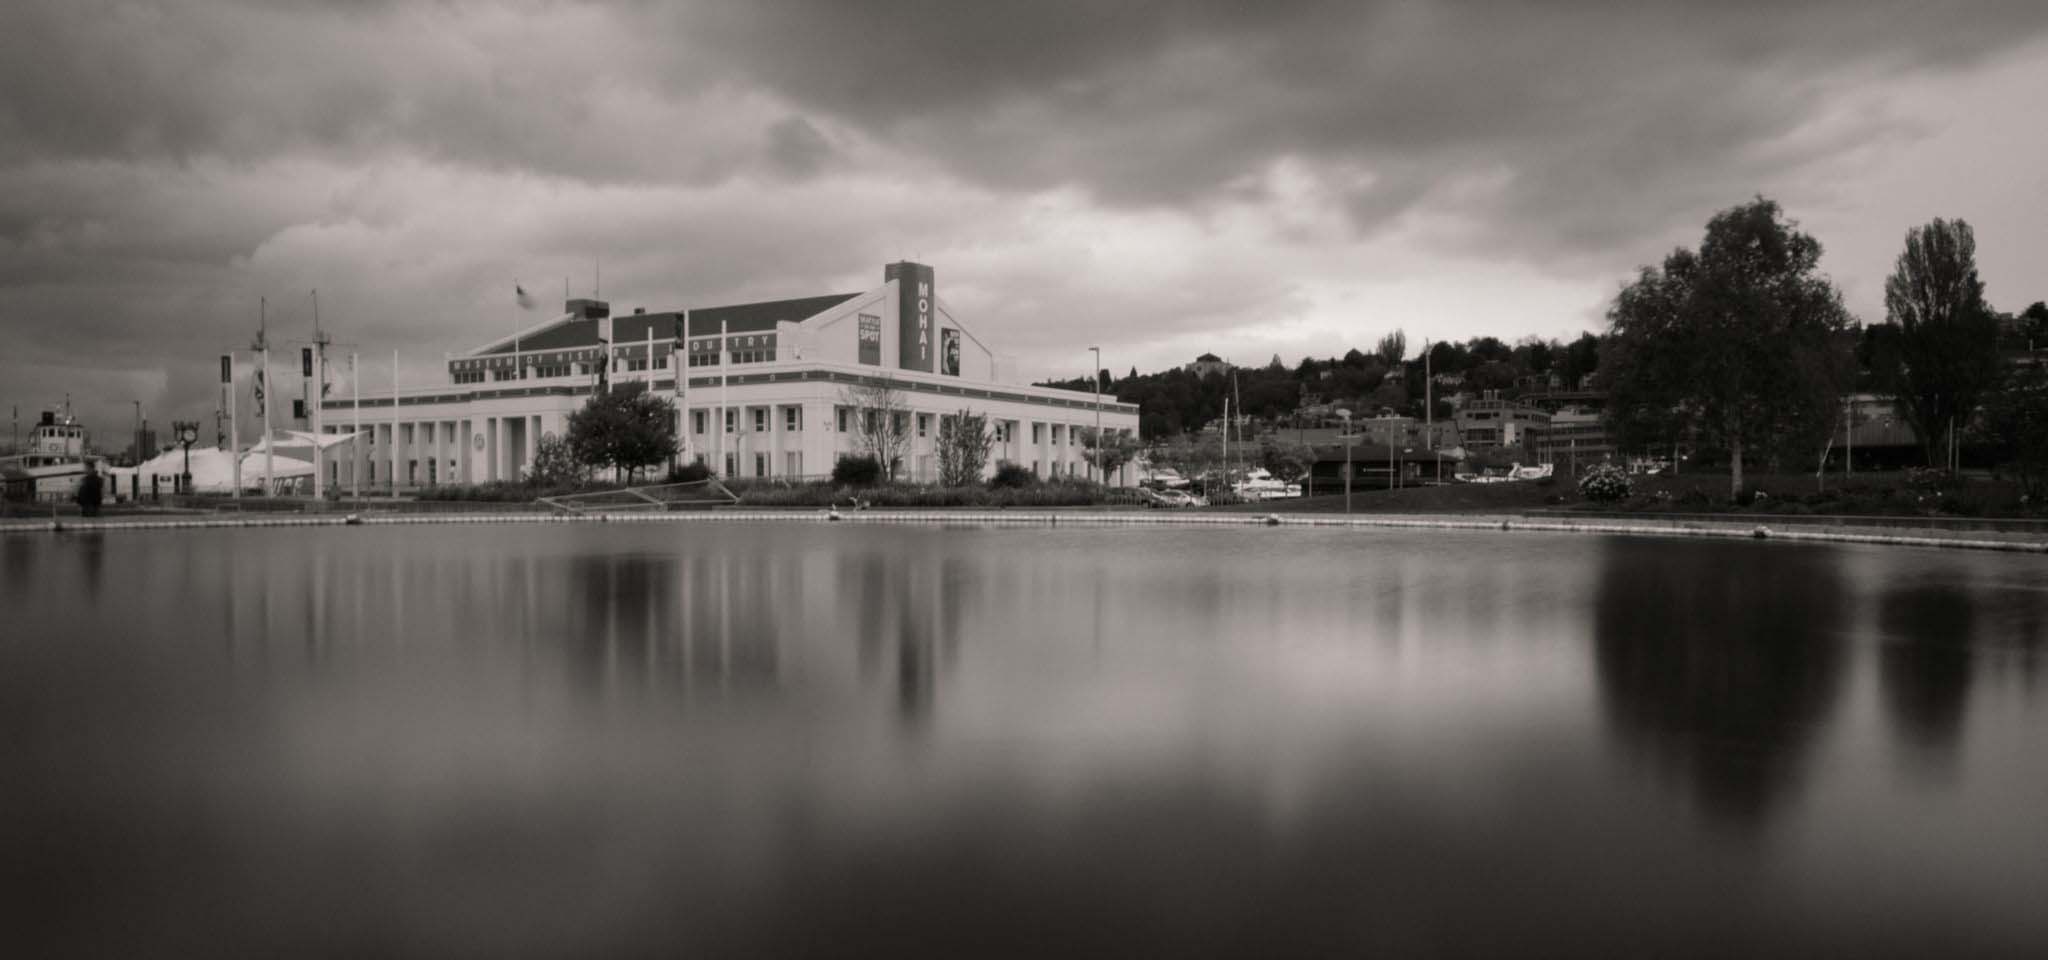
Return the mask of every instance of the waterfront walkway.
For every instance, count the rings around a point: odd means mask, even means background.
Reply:
[[[1757,518],[1576,517],[1569,514],[1272,514],[1186,510],[961,510],[937,509],[851,510],[734,508],[708,511],[565,514],[522,511],[455,513],[323,512],[319,513],[130,515],[89,519],[75,517],[0,520],[0,534],[18,534],[260,527],[309,527],[487,523],[721,523],[748,522],[1112,527],[1126,526],[1345,527],[1360,529],[1428,529],[1500,532],[1506,534],[1534,532],[1878,544],[2048,554],[2048,538],[2035,531],[1943,529],[1902,516],[1894,525],[1872,526],[1865,519],[1833,524],[1822,518],[1801,518],[1802,522],[1776,524]]]

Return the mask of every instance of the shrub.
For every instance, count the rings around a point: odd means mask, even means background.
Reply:
[[[703,463],[693,461],[670,470],[667,475],[667,482],[672,483],[699,482],[710,478],[711,474],[710,468]]]
[[[852,455],[842,457],[835,463],[832,473],[832,481],[835,485],[854,487],[868,487],[878,483],[882,476],[882,466],[875,457],[868,455]]]
[[[1028,488],[1038,485],[1039,479],[1033,471],[1020,465],[1006,461],[999,464],[994,474],[988,482],[988,486],[991,490]]]
[[[1633,483],[1629,476],[1621,467],[1610,464],[1599,464],[1589,469],[1579,482],[1579,492],[1589,501],[1606,503],[1617,502],[1627,499],[1633,491]]]

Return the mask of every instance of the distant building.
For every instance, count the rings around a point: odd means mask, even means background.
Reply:
[[[1186,371],[1198,377],[1227,372],[1231,368],[1230,364],[1212,353],[1204,353],[1184,367]]]
[[[1588,466],[1613,459],[1616,449],[1608,435],[1601,412],[1570,406],[1553,413],[1541,442],[1536,448],[1540,461],[1557,465],[1561,472],[1576,476]]]
[[[1456,421],[1461,445],[1468,450],[1505,446],[1523,445],[1533,450],[1540,449],[1553,415],[1541,408],[1509,400],[1499,399],[1497,392],[1489,391],[1486,397],[1465,402],[1456,412]]]

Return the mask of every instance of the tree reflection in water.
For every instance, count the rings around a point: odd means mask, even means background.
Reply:
[[[1884,636],[1879,675],[1886,705],[1904,740],[1938,758],[1951,757],[1959,740],[1972,679],[1972,638],[1975,612],[1969,592],[1957,584],[1919,583],[1885,592],[1879,604],[1879,624]]]
[[[1606,544],[1594,618],[1596,666],[1603,708],[1616,739],[1660,774],[1680,781],[1712,821],[1747,827],[1762,826],[1796,781],[1808,748],[1836,697],[1844,660],[1841,620],[1845,605],[1836,559],[1829,551],[1771,544],[1687,543],[1617,538]]]

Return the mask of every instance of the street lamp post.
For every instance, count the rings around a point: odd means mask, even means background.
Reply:
[[[1091,374],[1091,384],[1094,390],[1095,422],[1095,449],[1094,462],[1090,467],[1098,482],[1106,483],[1107,479],[1102,470],[1104,436],[1102,436],[1100,398],[1101,372],[1100,347],[1091,345],[1090,349],[1094,356],[1094,368]]]
[[[189,458],[190,447],[199,437],[199,424],[195,421],[175,421],[174,428],[176,437],[182,448],[183,460],[178,492],[188,494],[192,492],[192,476],[190,471]]]

